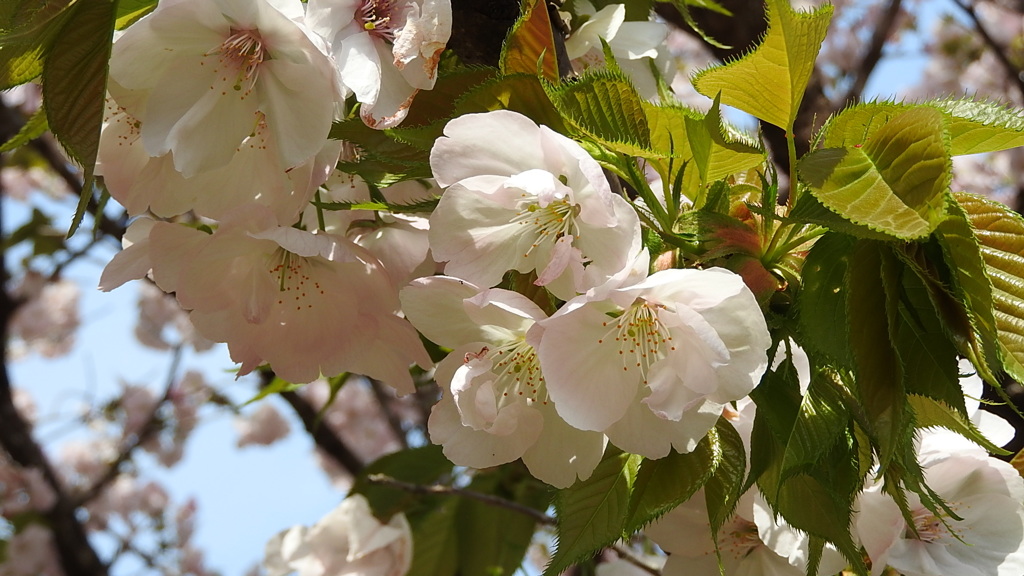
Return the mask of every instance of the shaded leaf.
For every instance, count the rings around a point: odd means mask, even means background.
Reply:
[[[376,516],[383,519],[389,518],[395,513],[408,510],[418,503],[422,505],[428,500],[399,488],[369,482],[368,477],[375,474],[382,474],[400,481],[416,484],[433,484],[452,471],[452,464],[444,457],[441,447],[436,445],[428,445],[386,455],[368,465],[355,480],[351,492],[362,494],[367,498]]]
[[[849,342],[850,332],[847,310],[848,286],[845,280],[849,262],[849,255],[856,240],[851,236],[830,232],[819,238],[809,251],[803,267],[803,284],[799,293],[797,302],[800,330],[804,336],[801,340],[809,350],[815,350],[848,367],[852,361]]]
[[[0,147],[0,153],[8,152],[26,144],[32,140],[42,135],[48,128],[45,110],[41,108],[35,112],[21,128],[18,133]]]
[[[908,398],[909,405],[914,413],[917,426],[921,428],[936,427],[942,427],[957,433],[967,438],[993,454],[1006,456],[1012,453],[995,445],[984,436],[969,419],[964,416],[960,411],[933,399],[921,395],[911,394]]]
[[[704,486],[705,497],[712,534],[717,535],[718,531],[732,515],[741,493],[746,473],[746,456],[742,437],[725,418],[720,418],[717,424],[707,434],[712,437],[713,445],[718,447],[721,452],[718,465]]]
[[[424,514],[409,517],[413,540],[413,554],[411,567],[406,576],[457,576],[459,566],[459,544],[457,532],[457,513],[464,502],[454,496],[438,500],[437,505]]]
[[[541,76],[550,82],[557,82],[559,78],[555,44],[547,4],[544,0],[526,0],[521,3],[521,15],[511,29],[503,45],[500,60],[500,70],[505,74],[523,73]]]

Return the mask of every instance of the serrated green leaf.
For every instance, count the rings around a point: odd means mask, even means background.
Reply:
[[[612,150],[632,155],[648,156],[653,154],[668,155],[668,150],[653,152],[650,134],[642,100],[630,82],[623,74],[603,69],[593,69],[571,83],[548,88],[549,97],[569,125],[583,135],[591,138]]]
[[[1017,381],[1024,381],[1024,219],[1005,205],[972,194],[958,193],[954,197],[966,213],[979,244],[987,275],[992,284],[993,312],[1004,369]]]
[[[644,459],[641,463],[636,478],[622,532],[626,534],[631,534],[687,500],[705,484],[720,464],[722,456],[722,450],[718,443],[718,438],[716,434],[705,436],[691,453],[681,454],[673,451],[668,456],[658,459]]]
[[[509,32],[502,49],[499,67],[503,74],[525,73],[539,75],[549,81],[558,82],[560,77],[552,28],[546,1],[542,0],[526,0],[521,3],[521,14]]]
[[[982,434],[971,421],[956,409],[932,398],[911,393],[908,397],[909,405],[915,416],[917,426],[921,428],[942,427],[957,433],[967,438],[993,454],[1006,456],[1012,453],[995,445]]]
[[[701,123],[702,129],[698,129],[694,120],[686,119],[688,127],[687,134],[690,141],[690,146],[694,153],[695,164],[701,176],[702,182],[707,183],[719,180],[736,173],[745,171],[760,165],[766,160],[764,151],[752,143],[735,140],[726,135],[724,128],[718,99],[716,98],[711,109],[707,113]]]
[[[429,445],[422,447],[410,449],[383,456],[366,467],[355,480],[351,492],[362,494],[366,497],[378,518],[389,518],[395,513],[409,509],[416,503],[424,501],[423,497],[414,495],[399,488],[371,483],[368,479],[369,475],[382,474],[400,481],[417,484],[432,484],[451,472],[452,464],[444,457],[441,447],[436,445]]]
[[[785,446],[782,465],[783,477],[788,477],[790,470],[800,468],[819,465],[825,454],[832,449],[840,435],[845,431],[849,418],[842,397],[838,395],[832,385],[824,380],[827,376],[820,372],[814,373],[807,391],[803,397],[791,432]]]
[[[431,90],[422,90],[417,94],[401,127],[406,128],[433,124],[438,121],[454,116],[456,102],[463,96],[484,83],[494,81],[498,74],[494,68],[471,67],[452,70],[440,75]]]
[[[845,108],[831,116],[822,127],[817,140],[818,146],[825,148],[848,148],[862,145],[869,141],[870,135],[899,113],[909,110],[913,107],[907,104],[890,102],[870,102],[856,104]]]
[[[725,418],[720,418],[715,427],[708,431],[708,435],[712,437],[713,446],[717,446],[721,452],[718,465],[711,476],[704,485],[704,492],[712,534],[716,535],[724,523],[729,520],[742,493],[746,470],[746,456],[742,437]]]
[[[690,10],[690,6],[705,8],[727,16],[733,16],[728,10],[715,2],[702,0],[672,0],[686,24],[702,39],[709,45],[724,49],[730,49],[731,47],[720,42],[706,33],[695,19]]]
[[[950,147],[952,155],[962,155],[1000,151],[1024,145],[1024,112],[994,102],[974,101],[966,99],[943,99],[926,102],[946,113],[949,118]]]
[[[561,116],[550,101],[538,77],[532,74],[515,74],[499,77],[484,82],[463,95],[456,103],[454,115],[458,116],[501,109],[511,110],[524,114],[539,124],[545,125],[558,132],[564,132],[565,128]]]
[[[869,432],[879,445],[879,466],[884,470],[896,453],[901,437],[900,433],[906,427],[904,376],[904,369],[891,343],[890,318],[897,312],[892,308],[899,297],[899,265],[885,244],[873,241],[858,240],[849,256],[847,310],[849,315],[850,343],[855,363],[858,394],[870,424]]]
[[[849,255],[856,241],[852,236],[830,232],[819,238],[809,251],[803,267],[803,284],[799,293],[797,303],[800,329],[803,337],[801,341],[808,350],[815,350],[848,367],[852,362],[849,340],[849,318],[847,311],[848,286],[845,281]]]
[[[860,147],[818,149],[803,157],[798,164],[798,172],[809,185],[812,194],[825,206],[840,216],[858,225],[902,239],[916,239],[930,234],[944,216],[945,196],[951,175],[951,161],[945,141],[942,113],[930,108],[920,107],[898,114],[872,132],[867,143]]]
[[[978,242],[964,209],[951,195],[947,207],[947,215],[937,228],[935,236],[941,248],[951,274],[951,286],[955,297],[964,307],[971,329],[967,336],[969,340],[966,347],[974,365],[984,379],[992,384],[996,382],[995,372],[1001,368],[1001,356],[998,342],[996,321],[993,312],[993,288],[988,276]],[[965,332],[960,328],[959,333]]]
[[[243,407],[263,399],[271,395],[283,392],[289,392],[298,390],[305,386],[305,384],[296,384],[288,382],[276,376],[273,381],[268,385],[263,387],[251,398],[240,406]]]
[[[454,496],[438,500],[437,505],[426,513],[410,518],[413,540],[413,554],[411,567],[406,576],[457,576],[459,572],[459,542],[457,534],[457,513],[464,502]]]
[[[66,22],[56,37],[45,59],[43,75],[43,101],[50,130],[74,160],[82,166],[84,172],[82,196],[68,235],[73,234],[84,212],[85,200],[93,194],[92,176],[98,149],[105,100],[107,75],[116,11],[116,0],[95,0],[75,4]]]
[[[26,144],[32,140],[42,135],[48,128],[45,110],[41,108],[35,112],[21,128],[18,133],[0,147],[0,153],[8,152]]]
[[[832,6],[826,4],[812,12],[795,12],[787,0],[768,0],[768,29],[760,45],[748,54],[737,60],[718,67],[703,70],[694,77],[693,84],[697,91],[712,99],[720,92],[722,102],[786,130],[793,124],[833,12]]]
[[[555,508],[558,521],[557,548],[544,572],[545,576],[555,576],[571,565],[621,537],[623,520],[629,509],[629,501],[641,457],[611,449],[589,478],[561,491],[555,498]]]

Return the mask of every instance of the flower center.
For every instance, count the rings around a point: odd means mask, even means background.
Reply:
[[[927,543],[931,543],[939,540],[950,533],[943,519],[926,509],[914,510],[912,517],[916,531],[916,535],[909,527],[905,530],[904,538],[909,539],[915,539]]]
[[[538,401],[547,405],[548,399],[545,384],[535,350],[523,340],[506,343],[499,347],[487,350],[487,354],[492,361],[492,371],[495,376],[495,388],[501,395],[498,399],[499,408],[515,402],[525,401],[529,406]]]
[[[283,249],[279,249],[272,261],[277,263],[268,269],[269,273],[277,277],[279,281],[279,294],[276,303],[280,306],[291,306],[297,311],[307,310],[313,308],[312,298],[321,297],[325,292],[319,282],[312,278],[307,266],[311,264],[308,259],[298,256]]]
[[[763,545],[758,534],[758,530],[756,524],[737,515],[732,522],[730,528],[723,531],[719,544],[722,555],[729,554],[738,559],[746,557],[755,549]]]
[[[401,26],[395,0],[362,0],[356,12],[356,16],[362,23],[363,28],[373,36],[389,41],[394,41],[395,35]]]
[[[579,237],[579,229],[575,222],[575,217],[579,212],[579,207],[571,204],[565,200],[556,200],[542,207],[538,202],[524,203],[517,214],[511,222],[532,229],[529,233],[536,238],[523,257],[528,257],[536,248],[545,243],[553,243],[563,236],[570,235],[575,239]]]
[[[245,91],[247,95],[253,88],[257,79],[260,65],[269,58],[264,44],[258,30],[238,30],[231,28],[230,35],[218,48],[207,54],[219,56],[218,62],[225,68],[237,71],[233,88],[237,91]]]
[[[623,370],[627,372],[633,369],[639,369],[646,384],[646,376],[651,365],[664,356],[666,352],[675,350],[671,334],[658,317],[658,309],[664,306],[642,300],[638,300],[618,318],[604,322],[603,326],[609,328],[605,335],[597,341],[599,345],[611,345],[618,348],[618,354],[623,358]]]

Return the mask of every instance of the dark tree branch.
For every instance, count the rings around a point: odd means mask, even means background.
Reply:
[[[367,377],[369,383],[377,401],[383,412],[393,433],[394,433],[403,449],[407,449],[409,447],[405,429],[403,427],[401,420],[392,408],[394,397],[385,389],[385,385],[378,380]]]
[[[63,571],[68,575],[97,576],[107,576],[107,569],[88,540],[85,529],[76,516],[77,508],[64,489],[48,459],[39,444],[33,439],[30,425],[15,408],[7,367],[6,347],[9,323],[17,305],[8,292],[5,281],[0,290],[0,444],[14,462],[23,468],[40,470],[55,495],[55,502],[49,510],[43,511],[43,515],[51,531]],[[6,281],[6,264],[0,249],[0,268]],[[5,141],[14,134],[0,132]]]
[[[362,472],[365,466],[361,459],[345,444],[343,440],[328,427],[320,422],[317,410],[305,399],[294,391],[286,391],[279,394],[291,407],[303,423],[304,427],[319,448],[350,474],[355,476]],[[261,389],[266,387],[274,380],[274,374],[269,371],[261,371]]]
[[[1022,78],[1022,71],[1010,61],[1006,53],[1005,47],[999,45],[981,21],[974,7],[963,0],[954,0],[954,2],[971,20],[975,28],[985,44],[994,54],[1008,76],[1015,84],[1023,102],[1024,100],[1024,78]]]
[[[859,66],[853,72],[853,80],[846,93],[836,104],[842,106],[854,101],[859,100],[870,76],[876,67],[881,58],[885,44],[891,37],[895,27],[896,21],[901,9],[902,0],[890,0],[886,9],[881,14],[876,24],[870,41]]]

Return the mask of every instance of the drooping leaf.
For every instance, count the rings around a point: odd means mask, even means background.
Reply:
[[[885,244],[873,241],[859,240],[851,251],[847,273],[848,296],[847,302],[850,330],[850,343],[855,363],[858,394],[870,424],[869,432],[879,444],[879,465],[884,470],[896,453],[902,433],[906,426],[904,376],[904,369],[891,343],[890,318],[897,312],[892,308],[898,300],[899,266]]]
[[[513,110],[529,117],[539,124],[545,125],[558,132],[564,132],[565,128],[561,117],[549,99],[538,77],[533,74],[515,74],[499,77],[486,81],[469,91],[456,102],[454,115],[458,116],[501,109]]]
[[[1024,284],[1024,219],[1005,205],[966,193],[956,193],[955,198],[967,215],[979,244],[987,275],[992,284],[993,312],[1004,369],[1016,380],[1024,382],[1024,296],[1021,289]]]
[[[642,100],[628,79],[621,73],[600,69],[586,73],[574,82],[548,89],[549,97],[561,114],[572,127],[581,134],[591,138],[612,150],[632,155],[648,156],[655,153],[652,149],[651,137]],[[662,155],[669,154],[666,150],[656,152]]]
[[[384,187],[403,180],[428,178],[432,176],[429,164],[429,150],[403,141],[389,130],[375,130],[366,126],[358,117],[333,123],[330,133],[330,138],[344,140],[359,147],[356,160],[339,162],[338,167],[342,171],[358,175],[368,182],[378,187]]]
[[[920,107],[900,113],[873,131],[863,146],[818,149],[803,157],[797,166],[801,178],[809,184],[811,192],[821,203],[842,218],[855,224],[905,240],[920,238],[931,233],[944,216],[945,194],[951,177],[951,160],[945,143],[943,117],[936,109]]]
[[[156,8],[157,0],[118,0],[116,24],[116,29],[121,30],[129,26]]]
[[[703,70],[694,77],[693,83],[698,92],[713,99],[720,92],[722,103],[735,107],[767,122],[787,130],[792,126],[814,67],[814,63],[829,24],[833,10],[831,5],[826,4],[812,12],[795,12],[787,0],[768,0],[767,7],[769,22],[768,29],[760,45],[744,57],[724,65]]]
[[[561,491],[556,497],[555,506],[558,522],[556,551],[544,572],[545,576],[555,576],[571,565],[621,537],[623,520],[629,509],[629,501],[640,462],[640,457],[611,449],[589,478]]]
[[[996,383],[995,371],[999,371],[1001,364],[1001,355],[998,343],[996,318],[993,313],[993,289],[979,245],[966,213],[960,203],[950,197],[947,208],[947,216],[936,229],[936,238],[942,250],[951,273],[951,285],[957,300],[963,304],[971,329],[967,349],[973,357],[972,362],[983,378],[990,383]]]
[[[856,239],[845,234],[827,233],[818,239],[809,252],[803,267],[803,284],[798,296],[799,327],[804,337],[802,341],[805,347],[819,352],[848,367],[852,361],[849,342],[850,332],[847,310],[848,286],[845,282],[849,256]]]
[[[645,459],[640,463],[629,505],[629,511],[625,518],[623,534],[631,534],[687,500],[705,484],[720,464],[723,454],[717,434],[705,436],[692,452],[684,454],[673,452],[664,458],[656,459]]]
[[[465,94],[486,82],[492,81],[498,76],[498,72],[493,68],[469,67],[448,71],[440,75],[431,90],[422,90],[417,94],[401,127],[406,128],[425,125],[434,123],[441,119],[450,117],[454,114],[456,102]]]
[[[709,430],[708,434],[721,451],[720,461],[714,472],[704,485],[704,492],[712,533],[717,535],[719,529],[729,520],[742,493],[746,470],[746,455],[742,438],[733,426],[724,418],[720,418],[715,427]]]
[[[558,82],[559,76],[555,44],[547,4],[544,0],[524,0],[521,4],[521,15],[509,32],[502,49],[500,60],[500,69],[503,74],[521,73],[539,75],[551,82]]]
[[[0,153],[8,152],[26,144],[44,133],[48,128],[45,111],[45,109],[40,109],[35,112],[21,128],[18,133],[0,147]]]
[[[818,466],[825,454],[831,450],[848,424],[849,417],[842,399],[825,379],[829,377],[821,371],[813,374],[807,391],[802,398],[797,416],[786,444],[782,463],[783,477],[788,477],[790,470]]]
[[[967,438],[993,454],[1000,455],[1007,455],[1012,454],[995,445],[984,436],[969,419],[964,416],[960,411],[931,398],[911,393],[908,397],[909,406],[914,413],[917,426],[922,428],[935,427],[942,427],[955,432]]]

